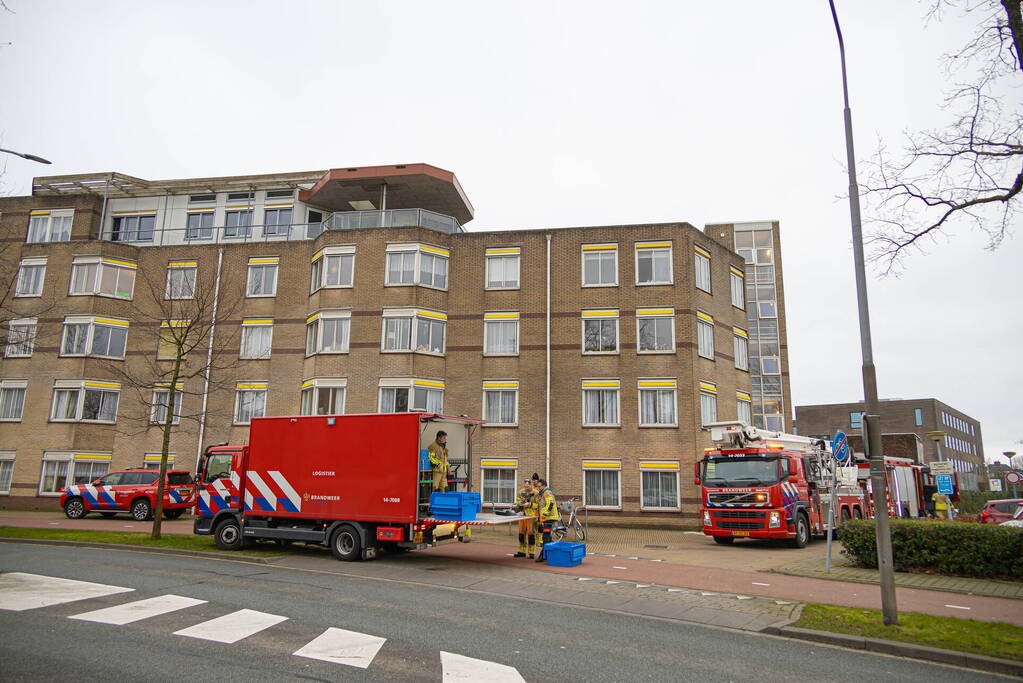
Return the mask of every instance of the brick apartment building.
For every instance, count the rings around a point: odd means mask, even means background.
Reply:
[[[702,232],[687,223],[466,232],[474,211],[454,175],[426,164],[237,177],[150,181],[114,173],[36,178],[31,196],[0,198],[1,261],[15,294],[3,301],[6,349],[0,364],[0,506],[49,506],[63,485],[91,480],[110,469],[158,461],[161,431],[147,422],[165,413],[169,387],[128,385],[120,378],[168,367],[162,349],[167,300],[198,298],[203,289],[233,311],[210,335],[230,350],[214,362],[208,376],[189,375],[180,386],[181,421],[170,439],[175,468],[192,469],[203,444],[246,441],[249,418],[261,415],[356,413],[415,409],[484,418],[463,473],[489,504],[511,503],[519,479],[546,470],[559,498],[580,497],[594,513],[679,522],[696,516],[699,495],[691,480],[692,463],[709,443],[700,422],[741,418],[784,427],[788,389],[777,223],[715,225]],[[201,367],[214,342],[185,357],[190,370]],[[353,457],[372,457],[361,444],[349,444]],[[749,328],[754,323],[768,335],[761,346]],[[750,243],[743,257],[733,245]]]
[[[965,490],[987,489],[987,479],[980,422],[960,411],[933,398],[923,399],[883,399],[881,403],[881,428],[885,439],[882,445],[887,455],[916,458],[922,464],[942,459],[951,461],[959,475],[960,487]],[[863,401],[851,403],[796,406],[796,424],[800,434],[830,437],[839,429],[849,434],[851,444],[853,435],[862,436],[862,414],[865,409]],[[944,432],[937,442],[928,437],[928,432]]]

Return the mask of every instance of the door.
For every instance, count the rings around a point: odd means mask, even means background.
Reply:
[[[102,477],[92,484],[82,487],[87,492],[93,497],[93,500],[87,500],[91,507],[98,509],[117,509],[117,492],[125,473],[121,472],[115,472]]]

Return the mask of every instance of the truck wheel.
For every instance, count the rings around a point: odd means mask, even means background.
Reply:
[[[219,524],[216,529],[214,536],[215,543],[218,548],[224,550],[238,550],[246,546],[238,520],[232,518],[228,518]]]
[[[84,502],[81,498],[77,497],[67,499],[64,508],[66,516],[70,519],[79,519],[84,517],[88,512],[85,507]]]
[[[862,513],[860,509],[861,508],[856,507],[853,511],[853,518],[856,519],[862,519]]]
[[[804,548],[807,544],[809,540],[810,534],[809,524],[805,515],[801,513],[796,516],[796,534],[795,538],[789,540],[790,546],[794,548]]]
[[[850,515],[848,509],[843,509],[841,513],[841,524],[844,524],[850,520]]]
[[[131,514],[134,520],[139,521],[146,521],[152,518],[152,509],[150,503],[145,499],[138,499],[131,505]]]
[[[729,545],[733,544],[735,539],[733,537],[713,536],[715,543],[723,545]]]
[[[338,528],[334,533],[331,540],[331,549],[335,558],[342,561],[356,561],[361,559],[361,540],[358,531],[353,527],[349,525],[345,525]]]

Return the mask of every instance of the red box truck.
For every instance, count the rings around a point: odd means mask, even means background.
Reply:
[[[432,484],[429,471],[420,470],[420,451],[427,448],[441,430],[445,431],[451,466],[465,466],[465,477],[450,480],[454,490],[467,490],[471,484],[468,472],[473,432],[481,422],[467,418],[415,412],[407,413],[255,418],[251,422],[248,445],[220,445],[208,447],[198,463],[195,534],[213,535],[218,548],[239,550],[252,540],[298,541],[328,546],[338,560],[373,559],[382,548],[396,551],[424,548],[440,540],[463,536],[465,526],[512,523],[523,517],[482,514],[471,522],[450,522],[433,518],[428,510]]]

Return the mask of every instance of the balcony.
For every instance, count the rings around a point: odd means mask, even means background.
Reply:
[[[452,233],[465,232],[454,217],[427,210],[410,208],[385,210],[337,212],[331,214],[323,223],[323,230],[341,230],[400,227],[422,227],[441,232]]]

